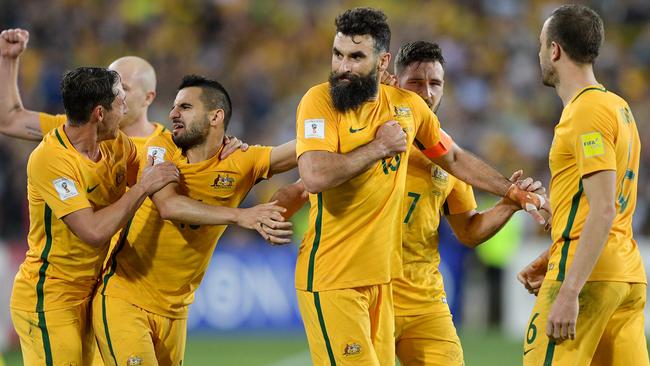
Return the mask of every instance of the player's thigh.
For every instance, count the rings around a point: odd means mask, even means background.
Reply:
[[[648,358],[647,344],[644,327],[644,309],[646,301],[646,284],[613,283],[617,286],[626,286],[629,290],[628,295],[611,317],[595,353],[592,363],[593,366],[626,366],[631,365],[646,366],[650,365]]]
[[[79,316],[79,307],[65,309],[42,312],[28,312],[12,309],[11,316],[17,333],[20,339],[24,365],[43,365],[47,364],[56,365],[84,365],[83,356],[84,352],[83,345],[84,332],[87,328],[83,318]]]
[[[352,289],[311,292],[297,290],[297,298],[310,349],[313,365],[317,366],[326,365],[380,365],[371,340],[370,298],[368,294]]]
[[[106,366],[121,365],[158,365],[155,353],[151,328],[147,312],[121,299],[97,294],[94,299],[92,316],[96,339],[104,362]]]
[[[543,365],[547,364],[558,365],[589,365],[604,332],[608,321],[618,305],[621,298],[620,289],[615,287],[605,286],[600,282],[587,282],[583,288],[579,296],[580,309],[576,325],[576,340],[568,340],[558,343],[549,340],[546,334],[548,314],[560,288],[562,282],[545,280],[539,293],[529,321],[524,340],[524,365]]]
[[[396,342],[396,352],[402,366],[421,365],[451,365],[463,365],[464,361],[462,348],[454,326],[448,307],[445,311],[415,316],[403,317],[396,317],[396,324],[403,323],[399,336]]]
[[[395,366],[395,333],[394,306],[392,294],[392,288],[391,283],[367,287],[363,291],[367,291],[371,299],[370,308],[371,332],[371,340],[380,365]]]
[[[186,340],[186,333],[187,319],[173,319],[158,315],[154,314],[150,315],[155,324],[154,341],[154,348],[159,365],[166,365],[181,366],[183,362]]]

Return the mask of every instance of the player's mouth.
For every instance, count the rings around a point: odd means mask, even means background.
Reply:
[[[182,131],[185,127],[184,123],[178,120],[174,120],[173,122],[172,120],[172,127],[174,134],[176,134]]]

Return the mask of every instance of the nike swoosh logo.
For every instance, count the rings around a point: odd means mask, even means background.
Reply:
[[[87,188],[87,193],[91,193],[100,185],[98,184],[93,187],[91,187]]]
[[[532,349],[525,350],[523,354],[525,356],[527,356],[525,355],[534,349],[535,348],[530,348]]]
[[[369,126],[367,126],[357,129],[355,129],[351,127],[349,128],[349,132],[351,133],[355,133],[360,131],[364,129]]]

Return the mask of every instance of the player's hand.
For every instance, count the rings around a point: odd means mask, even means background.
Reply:
[[[374,139],[371,143],[375,144],[381,152],[382,158],[392,157],[407,150],[407,135],[397,121],[391,120],[381,125],[377,131]]]
[[[262,204],[249,208],[241,209],[237,219],[237,225],[244,228],[256,230],[265,240],[272,244],[286,244],[291,242],[293,231],[291,230],[292,226],[291,222],[285,220],[282,214],[286,209],[277,205],[277,201]]]
[[[143,171],[140,181],[148,195],[151,195],[170,183],[179,181],[180,173],[174,164],[168,161],[160,163],[154,165],[154,159],[152,156],[148,156],[147,161],[147,165]]]
[[[548,200],[544,194],[539,194],[534,191],[540,191],[541,187],[541,182],[532,180],[532,178],[526,178],[525,180],[516,182],[511,185],[506,194],[505,197],[516,203],[533,217],[540,225],[545,225],[548,221],[538,212],[542,209],[547,210],[550,214],[550,206]]]
[[[15,58],[19,57],[26,48],[29,38],[29,32],[25,30],[21,29],[10,29],[4,30],[0,33],[0,56],[8,58]]]
[[[576,336],[576,324],[579,311],[579,297],[576,295],[567,295],[560,289],[557,297],[552,306],[548,316],[546,333],[548,337],[555,340],[556,344],[568,339],[574,340]]]
[[[542,254],[530,263],[519,272],[517,276],[518,281],[523,284],[530,294],[537,296],[546,274],[548,265],[548,255]]]
[[[380,82],[383,84],[396,87],[397,85],[397,80],[396,76],[390,73],[386,70],[384,70],[381,74],[381,78]]]
[[[244,151],[244,152],[248,150],[249,146],[248,144],[243,142],[236,137],[230,136],[225,135],[223,142],[224,146],[221,153],[219,157],[221,160],[225,159],[233,153],[238,150]]]

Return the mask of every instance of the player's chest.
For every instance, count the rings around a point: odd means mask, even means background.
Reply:
[[[390,108],[384,108],[364,109],[357,111],[350,111],[340,116],[339,121],[338,135],[340,152],[347,153],[374,140],[378,130],[385,122],[392,121],[397,121],[407,134],[409,144],[413,141],[415,128],[415,124],[410,107],[402,105],[390,105]]]
[[[549,167],[552,175],[555,175],[566,170],[572,166],[575,166],[576,162],[573,152],[572,152],[575,146],[571,146],[571,144],[575,145],[575,138],[572,131],[566,126],[561,124],[556,127],[553,139],[549,153]]]
[[[127,174],[126,161],[124,157],[112,154],[107,156],[99,162],[91,165],[87,162],[80,164],[81,185],[80,189],[84,191],[88,199],[96,209],[107,206],[118,200],[125,193],[127,182]]]
[[[251,187],[248,177],[235,169],[222,168],[220,169],[203,169],[200,171],[185,171],[181,168],[180,186],[182,193],[193,199],[210,204],[234,207],[238,206],[241,200]]]

